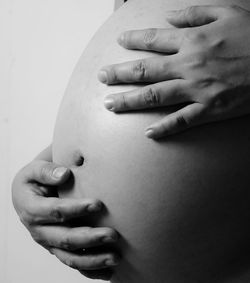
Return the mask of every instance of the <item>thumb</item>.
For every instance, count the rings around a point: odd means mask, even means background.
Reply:
[[[27,166],[26,166],[24,170],[24,174],[26,177],[27,182],[36,182],[45,185],[58,185],[63,183],[69,178],[70,174],[70,170],[67,168],[58,165],[54,163],[40,160],[35,160]]]
[[[190,6],[182,10],[170,11],[167,14],[167,21],[171,24],[175,26],[180,28],[187,27],[192,27],[205,25],[215,21],[221,16],[222,12],[226,13],[225,12],[225,7],[221,6],[217,6],[206,5],[202,6]]]

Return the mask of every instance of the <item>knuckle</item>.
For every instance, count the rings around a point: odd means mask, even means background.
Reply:
[[[40,178],[41,182],[45,182],[47,179],[52,177],[52,172],[51,168],[52,170],[51,166],[47,165],[43,165],[40,170]]]
[[[156,89],[153,87],[148,87],[150,88],[146,88],[143,92],[142,94],[144,101],[145,105],[148,106],[156,106],[160,105],[160,96]]]
[[[29,212],[32,211],[32,208],[28,210],[31,210],[29,211],[21,211],[19,214],[20,221],[27,227],[28,226],[29,226],[33,225],[37,223],[39,219],[38,218],[33,212]]]
[[[204,43],[207,37],[206,33],[205,33],[201,31],[195,31],[197,32],[193,32],[190,34],[190,38],[192,42],[196,44],[203,43]]]
[[[20,221],[26,226],[26,225],[30,225],[31,224],[33,219],[32,218],[28,212],[26,211],[21,211],[19,214]]]
[[[203,52],[196,52],[198,53],[191,54],[191,56],[189,58],[189,67],[192,69],[199,69],[203,68],[207,65],[208,61],[206,54]]]
[[[194,19],[196,16],[196,7],[194,6],[190,6],[186,8],[185,8],[183,12],[184,14],[184,18],[187,19],[189,26],[193,26],[192,25],[191,19]]]
[[[145,60],[140,60],[136,62],[132,69],[132,72],[137,81],[142,81],[146,79],[147,77],[147,69]]]
[[[101,76],[101,81],[102,81],[108,84],[113,84],[119,82],[119,76],[118,78],[119,68],[120,64],[111,64],[113,65],[108,65],[102,68],[101,71],[102,72],[104,77]]]
[[[214,107],[221,109],[222,108],[226,108],[228,104],[228,100],[226,99],[225,98],[225,97],[219,95],[219,96],[216,97],[213,102]]]
[[[208,48],[214,55],[216,51],[217,53],[221,50],[226,47],[227,41],[223,36],[224,35],[219,35],[221,36],[216,39],[211,41],[208,47]]]
[[[209,76],[202,77],[197,79],[196,84],[196,86],[200,89],[205,89],[213,87],[214,83],[215,83],[216,79],[211,76],[207,75]]]
[[[178,130],[186,129],[189,125],[188,121],[185,119],[183,115],[178,115],[175,120],[175,125]]]
[[[119,82],[119,78],[117,73],[118,71],[118,66],[116,65],[112,65],[114,66],[110,66],[110,67],[107,71],[107,81],[112,84],[112,83],[116,83]]]
[[[233,5],[224,6],[225,10],[227,13],[226,17],[227,16],[237,16],[241,15],[242,16],[247,16],[249,15],[249,11],[246,10],[240,6],[239,6],[235,4],[231,4]]]
[[[57,204],[56,206],[51,209],[50,213],[49,213],[51,218],[55,219],[56,222],[62,223],[66,220],[64,215],[63,215],[61,206]]]
[[[145,31],[143,38],[143,41],[146,47],[150,49],[151,48],[152,48],[155,42],[156,37],[157,33],[157,29],[155,28],[151,28],[146,30]]]
[[[226,86],[217,86],[215,85],[214,87],[210,89],[210,96],[209,94],[210,104],[208,101],[208,104],[213,106],[213,107],[221,109],[229,107],[231,101],[231,97],[226,92],[227,89]]]
[[[186,14],[187,15],[193,16],[195,14],[196,8],[195,6],[188,6],[184,11]]]
[[[204,32],[200,30],[191,30],[188,28],[184,29],[183,28],[182,34],[183,40],[190,45],[190,43],[192,47],[194,44],[197,51],[197,47],[205,46],[204,45],[205,42],[207,47],[207,45],[208,40],[207,39],[208,35]]]
[[[184,28],[182,31],[182,41],[188,41],[190,39],[191,35],[191,33],[189,29],[188,28]]]
[[[121,94],[121,97],[119,105],[117,108],[117,112],[118,111],[122,109],[125,110],[129,109],[128,103],[127,102],[127,98],[125,94]]]
[[[67,250],[73,250],[73,248],[74,248],[70,237],[66,232],[66,234],[62,240],[61,240],[60,244],[60,248]]]

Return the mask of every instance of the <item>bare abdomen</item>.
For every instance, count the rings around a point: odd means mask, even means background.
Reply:
[[[71,79],[60,109],[54,135],[53,150],[54,161],[70,166],[74,172],[75,182],[71,189],[64,193],[64,197],[95,197],[103,201],[107,208],[107,213],[95,224],[111,226],[120,232],[122,239],[119,248],[124,256],[121,265],[116,269],[112,282],[117,283],[141,283],[232,282],[228,278],[236,277],[247,269],[247,260],[244,254],[249,248],[250,231],[249,227],[250,219],[250,173],[250,117],[200,127],[179,135],[157,142],[144,137],[144,128],[162,117],[167,112],[142,112],[116,115],[106,110],[103,105],[104,96],[109,93],[128,90],[135,86],[104,86],[97,81],[97,72],[104,65],[153,55],[140,52],[124,50],[116,44],[116,38],[121,31],[131,29],[167,26],[164,17],[165,10],[178,9],[192,4],[229,3],[229,1],[193,1],[133,0],[117,11],[96,35],[80,59]],[[84,164],[80,167],[79,160],[84,156]]]

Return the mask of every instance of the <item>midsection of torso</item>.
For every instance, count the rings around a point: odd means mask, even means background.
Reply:
[[[124,50],[115,42],[118,36],[123,30],[153,27],[168,27],[164,15],[167,10],[184,8],[189,5],[214,4],[238,4],[250,9],[249,1],[221,1],[131,0],[119,9],[97,33],[81,57],[68,85],[57,119],[53,144],[53,155],[54,161],[71,167],[74,174],[74,185],[63,194],[72,197],[95,197],[103,201],[107,208],[107,213],[94,225],[105,225],[113,227],[119,231],[122,237],[120,247],[123,258],[122,262],[115,272],[112,282],[127,283],[245,282],[239,280],[239,276],[245,272],[246,260],[243,252],[249,249],[250,229],[250,192],[249,188],[250,180],[250,144],[249,117],[203,126],[158,142],[145,138],[144,133],[145,127],[162,118],[166,111],[138,112],[117,115],[106,110],[102,103],[106,94],[135,88],[135,86],[105,86],[97,81],[97,72],[104,65],[151,56],[149,53]],[[84,165],[76,166],[79,156],[84,156]]]

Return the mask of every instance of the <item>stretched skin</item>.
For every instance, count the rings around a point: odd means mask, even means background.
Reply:
[[[74,175],[73,181],[61,190],[62,197],[95,197],[104,202],[107,209],[104,215],[90,221],[90,225],[113,226],[121,235],[120,244],[116,247],[122,254],[121,264],[114,270],[113,283],[141,283],[248,282],[248,255],[250,248],[250,173],[250,117],[246,117],[198,127],[181,134],[158,141],[147,139],[144,134],[145,128],[168,113],[172,109],[115,114],[105,109],[103,105],[103,98],[110,93],[125,91],[139,86],[126,85],[114,86],[106,86],[97,81],[98,70],[104,65],[142,58],[153,54],[142,52],[125,50],[116,43],[116,39],[121,32],[126,30],[153,27],[167,27],[165,12],[172,9],[180,9],[190,5],[213,4],[238,4],[250,10],[250,1],[222,1],[133,0],[123,5],[98,31],[80,58],[71,78],[59,111],[53,142],[53,161],[70,167]]]

